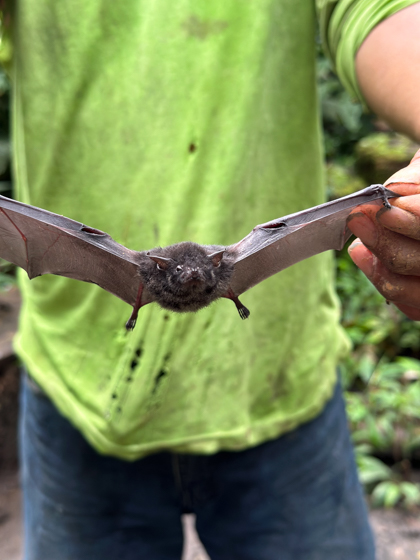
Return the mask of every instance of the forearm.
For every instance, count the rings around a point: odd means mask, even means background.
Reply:
[[[380,23],[368,36],[358,51],[356,58],[356,69],[357,77],[360,87],[370,109],[383,119],[394,129],[410,136],[420,142],[420,2],[399,12]]]

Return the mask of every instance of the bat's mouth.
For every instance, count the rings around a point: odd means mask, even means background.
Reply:
[[[194,279],[185,280],[181,281],[184,286],[193,287],[197,287],[202,286],[203,282],[204,281],[198,278],[192,278]]]
[[[198,287],[203,285],[204,279],[203,275],[201,270],[196,269],[186,271],[181,275],[180,279],[181,283],[185,286],[192,287]]]

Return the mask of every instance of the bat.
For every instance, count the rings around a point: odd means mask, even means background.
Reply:
[[[201,245],[191,242],[183,242],[162,248],[158,247],[147,251],[135,251],[118,244],[106,233],[60,215],[0,196],[0,257],[26,270],[30,279],[45,274],[53,274],[96,284],[134,307],[132,313],[126,324],[127,331],[134,328],[140,308],[151,302],[157,302],[162,308],[177,312],[195,312],[220,298],[227,298],[234,302],[241,318],[246,319],[251,312],[238,300],[241,294],[271,276],[306,258],[331,249],[341,250],[351,234],[347,226],[347,219],[352,209],[361,204],[381,200],[385,208],[391,208],[388,199],[401,196],[381,185],[373,185],[352,194],[257,226],[243,239],[231,246]]]

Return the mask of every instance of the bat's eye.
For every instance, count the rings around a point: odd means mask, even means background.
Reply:
[[[176,267],[176,271],[181,272],[183,269],[181,265],[179,265]]]

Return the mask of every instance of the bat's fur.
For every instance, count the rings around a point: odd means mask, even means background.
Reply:
[[[215,300],[227,294],[229,290],[230,280],[234,270],[234,258],[225,253],[216,266],[209,255],[226,249],[222,246],[204,246],[191,242],[184,242],[162,248],[156,248],[142,254],[140,266],[142,283],[161,307],[177,312],[193,312],[207,306]],[[167,258],[165,269],[149,257],[152,256]]]

